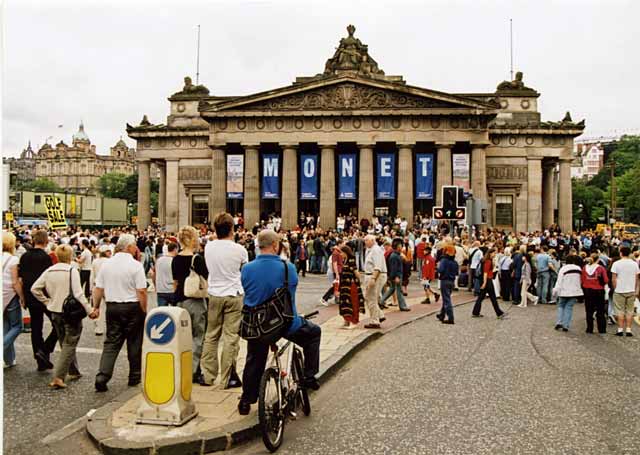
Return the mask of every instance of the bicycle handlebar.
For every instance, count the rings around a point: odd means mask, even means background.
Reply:
[[[312,312],[302,316],[303,318],[308,320],[313,318],[319,314],[319,312],[320,311],[316,310]]]

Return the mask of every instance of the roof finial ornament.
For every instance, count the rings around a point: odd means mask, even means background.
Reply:
[[[380,70],[376,62],[368,53],[368,46],[362,43],[359,39],[354,37],[356,27],[350,23],[347,27],[348,36],[341,39],[338,47],[335,52],[333,57],[326,61],[324,75],[336,75],[346,73],[353,73],[364,76],[371,77],[375,77],[378,75],[384,75],[384,71]]]
[[[151,124],[148,119],[147,115],[145,114],[144,114],[142,119],[140,123],[140,126],[150,126]]]

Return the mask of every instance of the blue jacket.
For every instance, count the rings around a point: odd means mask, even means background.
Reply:
[[[454,281],[459,272],[459,268],[457,262],[453,258],[449,256],[443,255],[442,259],[439,262],[437,270],[438,274],[440,280],[447,281]]]
[[[401,255],[395,251],[390,254],[388,262],[388,276],[390,280],[397,278],[402,279],[403,275],[403,263]]]
[[[518,283],[522,275],[523,258],[522,253],[518,252],[519,253],[515,253],[512,257],[514,270],[514,278]]]
[[[241,273],[241,281],[245,293],[244,298],[244,306],[253,307],[262,303],[268,299],[274,294],[275,290],[283,286],[284,282],[284,269],[283,262],[279,256],[270,254],[261,254],[253,261],[243,266]],[[288,330],[286,335],[291,335],[299,329],[303,323],[302,317],[298,316],[295,300],[296,290],[298,282],[298,278],[295,267],[292,263],[287,262],[289,289],[292,298],[293,310],[295,317]]]

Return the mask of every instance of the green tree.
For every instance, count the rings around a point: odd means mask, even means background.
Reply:
[[[104,174],[99,178],[96,185],[98,190],[104,197],[115,198],[128,199],[126,196],[126,190],[127,176],[121,173],[113,172]]]
[[[49,192],[62,192],[64,191],[59,185],[52,181],[48,179],[44,178],[37,178],[37,179],[23,183],[24,184],[19,185],[17,189],[23,191]]]
[[[102,195],[106,197],[125,199],[132,205],[133,213],[137,213],[138,189],[138,174],[125,175],[120,173],[107,173],[100,177],[97,183],[97,188]],[[158,203],[159,181],[152,178],[150,191],[151,195],[150,200],[152,216],[158,216]]]
[[[572,181],[573,207],[574,218],[582,220],[582,225],[586,227],[591,226],[597,223],[604,213],[604,192],[596,186],[593,186],[583,180],[573,179]]]
[[[625,211],[625,221],[636,223],[640,223],[640,163],[636,163],[632,168],[628,170],[622,175],[616,178],[616,202],[618,207],[624,207]],[[609,188],[606,194],[610,196],[611,188]]]

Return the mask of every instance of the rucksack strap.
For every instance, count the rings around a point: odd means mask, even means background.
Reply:
[[[284,288],[287,289],[288,289],[288,267],[286,261],[281,259],[282,262],[284,266]]]

